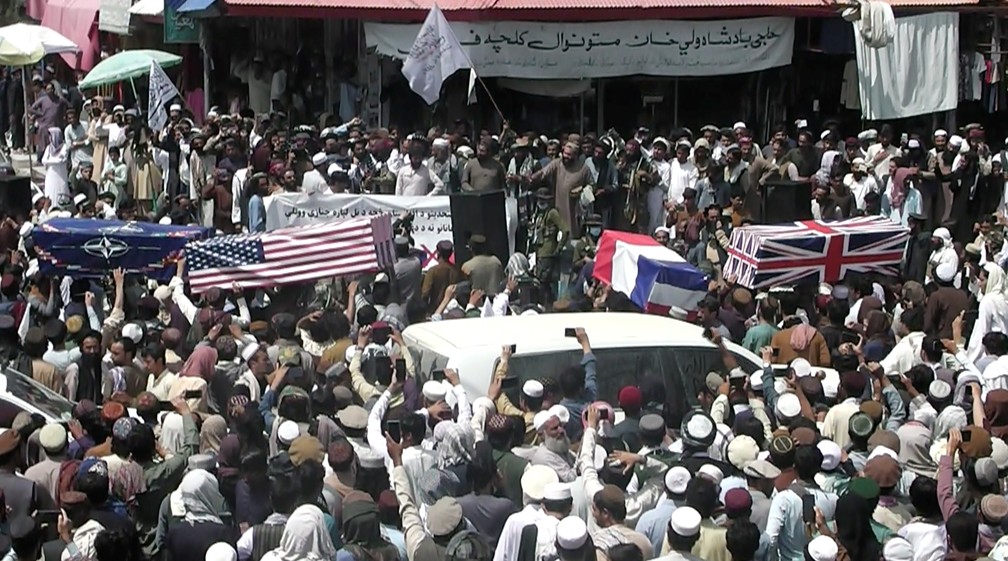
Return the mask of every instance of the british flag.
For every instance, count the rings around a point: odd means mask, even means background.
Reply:
[[[860,217],[836,222],[802,221],[763,226],[740,227],[732,232],[728,259],[723,272],[724,276],[736,276],[738,284],[754,289],[810,282],[835,282],[844,279],[849,273],[894,274],[903,256],[909,235],[908,228],[881,217]]]

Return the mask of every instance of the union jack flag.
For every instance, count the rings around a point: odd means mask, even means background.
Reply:
[[[907,228],[882,217],[860,217],[836,222],[802,221],[772,225],[741,227],[732,232],[728,260],[723,271],[724,276],[736,275],[738,284],[754,289],[810,282],[834,282],[845,279],[849,273],[894,274],[903,257],[909,233]]]

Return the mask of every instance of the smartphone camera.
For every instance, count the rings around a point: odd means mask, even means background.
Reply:
[[[576,329],[574,328],[565,328],[564,337],[572,338],[576,338]]]
[[[398,443],[402,441],[401,425],[399,420],[391,420],[387,422],[387,432],[392,440]]]

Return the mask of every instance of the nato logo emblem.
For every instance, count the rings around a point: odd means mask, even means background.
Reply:
[[[83,244],[82,249],[90,255],[103,258],[107,261],[115,258],[120,257],[128,252],[130,248],[128,244],[118,239],[103,236],[100,238],[96,238],[89,240]]]

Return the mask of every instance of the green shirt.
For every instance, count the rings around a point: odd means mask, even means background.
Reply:
[[[761,323],[748,330],[742,341],[742,346],[754,353],[758,355],[762,347],[769,346],[774,335],[779,330],[775,325]]]

